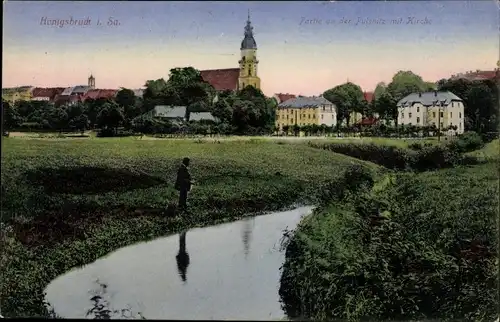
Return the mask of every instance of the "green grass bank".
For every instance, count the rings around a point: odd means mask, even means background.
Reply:
[[[313,214],[305,218],[294,232],[289,232],[286,244],[286,260],[282,269],[280,293],[285,309],[290,316],[324,320],[446,320],[494,321],[497,317],[498,299],[497,295],[498,279],[498,221],[499,175],[498,140],[468,155],[480,158],[481,164],[416,173],[408,172],[394,172],[364,188],[354,189],[340,198],[326,198],[322,206]]]
[[[44,303],[43,290],[52,279],[76,266],[89,263],[118,248],[137,242],[177,232],[183,229],[237,219],[246,214],[283,209],[297,203],[316,203],[321,188],[338,179],[351,164],[360,164],[378,175],[381,168],[367,162],[298,144],[284,144],[255,140],[240,141],[196,140],[138,140],[134,138],[72,139],[35,139],[3,138],[3,149],[1,181],[2,218],[0,304],[2,315],[8,317],[48,316]],[[186,156],[192,159],[191,172],[197,183],[189,198],[192,216],[170,217],[163,210],[177,201],[177,194],[173,187],[174,178],[181,158]]]

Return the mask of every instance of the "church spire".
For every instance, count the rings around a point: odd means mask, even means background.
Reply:
[[[248,49],[257,49],[256,41],[255,40],[253,34],[253,27],[251,26],[250,15],[250,10],[248,10],[248,17],[246,25],[244,31],[244,38],[241,44],[241,50]]]

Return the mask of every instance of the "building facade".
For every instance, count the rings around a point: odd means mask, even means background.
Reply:
[[[398,124],[403,125],[430,126],[434,125],[442,131],[452,126],[457,126],[456,134],[460,134],[464,132],[464,105],[463,100],[454,94],[448,91],[444,92],[440,92],[434,91],[435,92],[413,93],[400,100],[397,104],[398,112]]]
[[[322,97],[306,97],[300,96],[295,98],[289,99],[279,104],[277,108],[275,125],[281,132],[284,126],[292,126],[296,125],[300,126],[311,125],[319,125],[334,126],[337,122],[337,112],[335,104],[334,104]]]
[[[201,77],[218,91],[222,91],[229,90],[233,91],[240,90],[249,85],[253,86],[259,90],[261,87],[261,81],[258,74],[257,45],[253,33],[253,28],[250,19],[250,14],[248,14],[247,22],[244,31],[244,37],[241,43],[240,50],[239,68],[232,68],[208,70],[200,70]]]

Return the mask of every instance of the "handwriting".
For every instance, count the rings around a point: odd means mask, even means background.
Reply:
[[[44,17],[41,17],[39,24],[45,26],[60,27],[58,28],[69,27],[77,27],[100,26],[115,27],[121,25],[120,21],[114,17],[110,17],[101,21],[98,17],[96,20],[89,17],[79,18],[75,18],[71,16],[68,18],[64,19]]]

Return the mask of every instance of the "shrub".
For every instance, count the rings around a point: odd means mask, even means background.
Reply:
[[[448,148],[457,152],[462,153],[473,151],[482,148],[484,144],[483,140],[480,135],[475,132],[471,131],[470,132],[466,132],[459,136],[458,139],[454,140],[447,144]]]
[[[493,320],[496,314],[496,294],[498,273],[495,262],[497,249],[496,238],[496,217],[498,185],[494,180],[484,180],[485,173],[452,169],[432,177],[427,174],[404,174],[397,177],[395,183],[376,195],[362,194],[353,194],[340,202],[336,201],[321,209],[301,223],[289,241],[281,279],[280,294],[286,311],[289,316],[316,319],[371,320],[424,320],[428,319]],[[463,180],[473,180],[473,187],[463,185]],[[378,220],[372,220],[377,213],[385,214]],[[440,185],[435,185],[435,179],[440,179]],[[491,172],[489,165],[484,172]]]
[[[336,143],[320,144],[309,142],[309,146],[320,148],[347,155],[356,158],[378,164],[390,169],[422,171],[451,167],[460,164],[464,164],[464,158],[460,153],[459,149],[445,145],[438,145],[414,143],[412,145],[413,149],[406,149],[389,146],[385,146],[373,144],[354,144]],[[474,157],[467,157],[467,164],[474,163]]]

